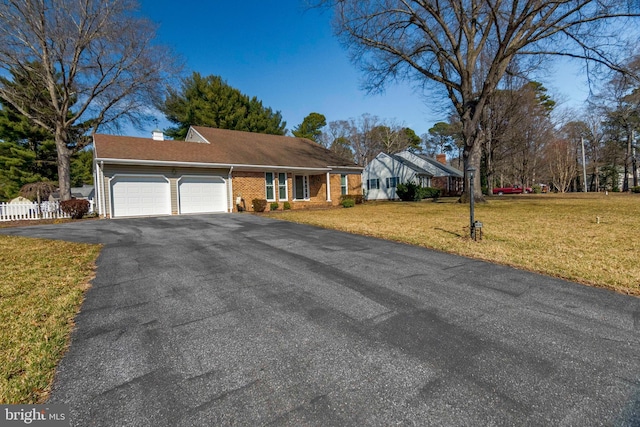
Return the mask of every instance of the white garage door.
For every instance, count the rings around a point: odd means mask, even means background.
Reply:
[[[169,183],[163,176],[143,176],[129,175],[127,176],[117,176],[112,179],[111,184],[113,207],[113,217],[138,216],[169,215],[171,214],[170,190]]]
[[[223,178],[219,177],[182,177],[179,181],[179,201],[181,214],[194,213],[202,213],[227,212],[227,195],[226,184]]]

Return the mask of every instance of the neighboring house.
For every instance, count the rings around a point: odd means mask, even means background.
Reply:
[[[438,154],[435,159],[423,154],[417,154],[407,151],[403,151],[395,155],[406,159],[414,163],[423,169],[433,174],[430,186],[436,188],[440,189],[443,196],[457,196],[463,193],[464,181],[464,172],[446,164],[446,154]]]
[[[70,189],[72,198],[79,199],[93,200],[95,196],[94,186],[92,185],[83,184],[83,187],[73,187]],[[60,197],[58,191],[54,191],[49,197],[49,201],[58,201]]]
[[[265,199],[269,202],[278,202],[280,210],[287,201],[292,209],[311,206],[338,206],[342,194],[361,194],[361,168],[353,163],[342,160],[332,152],[307,139],[201,127],[191,127],[184,141],[165,140],[161,131],[154,131],[152,139],[98,134],[94,136],[94,168],[97,208],[101,216],[110,217],[169,215],[196,213],[231,212],[245,210],[252,211],[252,199]]]
[[[404,151],[393,155],[382,153],[378,154],[365,168],[363,172],[363,186],[366,190],[366,200],[390,200],[397,199],[396,188],[399,183],[412,182],[423,187],[438,187],[443,195],[460,195],[463,187],[463,173],[455,168],[446,165],[446,156],[443,154],[434,159],[424,155]]]
[[[432,173],[426,170],[409,160],[398,155],[390,154],[380,153],[364,168],[362,178],[367,200],[390,200],[397,199],[396,188],[398,184],[403,183],[412,182],[423,187],[429,187],[431,184]]]

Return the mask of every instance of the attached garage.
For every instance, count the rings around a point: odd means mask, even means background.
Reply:
[[[115,175],[111,180],[112,210],[112,217],[148,216],[163,215],[171,215],[170,185],[168,179],[162,175]]]
[[[227,212],[227,188],[225,180],[221,177],[217,176],[184,176],[179,179],[178,186],[179,210],[180,214],[198,213],[206,213]]]

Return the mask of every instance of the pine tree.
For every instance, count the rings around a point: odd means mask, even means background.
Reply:
[[[177,126],[166,129],[167,136],[177,139],[184,139],[190,126],[205,126],[217,128],[280,135],[285,133],[286,122],[282,121],[282,117],[279,111],[275,112],[270,108],[263,106],[262,102],[255,97],[251,98],[226,83],[221,77],[212,75],[203,78],[199,73],[195,72],[191,76],[183,79],[180,90],[169,88],[166,100],[159,107],[169,121]]]

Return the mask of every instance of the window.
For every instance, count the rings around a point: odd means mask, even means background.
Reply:
[[[295,200],[305,200],[309,199],[308,176],[304,175],[296,175],[294,178],[294,182]]]
[[[345,195],[348,194],[348,188],[347,175],[343,174],[341,176],[341,195]]]
[[[368,190],[375,189],[379,189],[380,187],[378,178],[374,178],[376,179],[369,179],[367,182],[367,188]]]
[[[266,199],[269,201],[273,201],[275,200],[274,189],[274,174],[271,172],[266,172],[265,175],[266,195]]]
[[[387,188],[395,188],[399,182],[399,177],[392,177],[390,178],[386,178],[386,184]]]
[[[279,200],[286,200],[288,199],[287,178],[287,174],[285,173],[278,173],[278,196]]]

